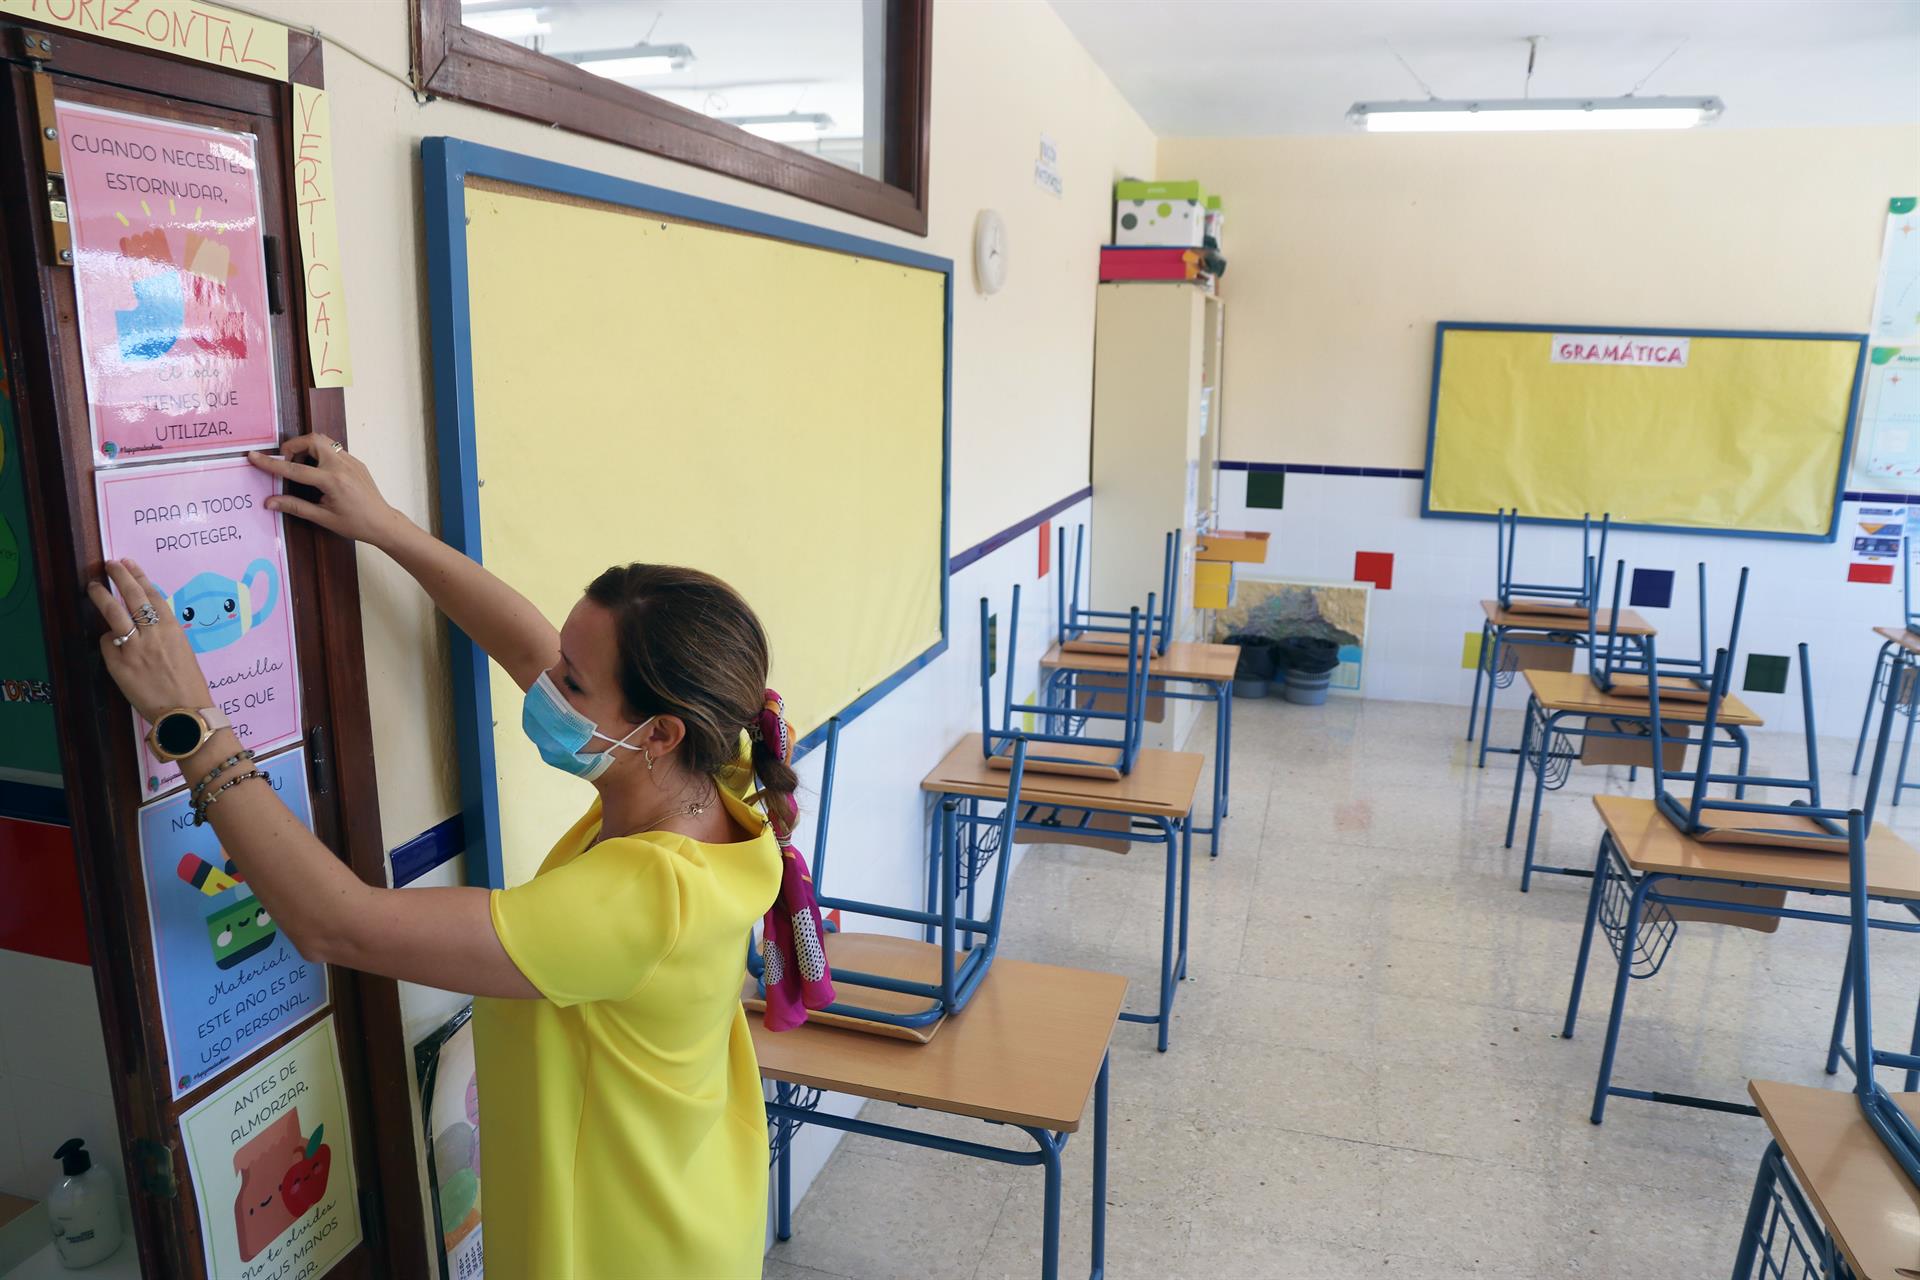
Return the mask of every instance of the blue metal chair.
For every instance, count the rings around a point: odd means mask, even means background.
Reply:
[[[823,1022],[918,1040],[931,1028],[966,1006],[993,964],[1003,925],[1011,858],[993,856],[1010,848],[1026,767],[1026,743],[1013,744],[1006,801],[998,815],[982,815],[979,802],[950,796],[941,806],[933,841],[927,909],[919,910],[824,894],[831,806],[836,772],[840,720],[829,721],[811,867],[816,899],[823,916],[834,910],[920,926],[926,941],[939,947],[937,979],[924,981],[834,965],[832,977],[838,992],[857,988],[909,997],[924,1003],[903,1009],[880,1009],[843,998],[812,1014]],[[991,862],[995,866],[987,913],[981,918],[975,913],[977,880]],[[749,946],[748,969],[764,997],[764,966],[757,947]],[[839,934],[829,926],[829,936],[851,941],[861,935]],[[829,958],[845,947],[828,940]]]
[[[1709,662],[1707,573],[1705,563],[1698,564],[1699,624],[1697,657],[1656,656],[1652,637],[1624,636],[1618,633],[1622,591],[1627,577],[1625,560],[1618,561],[1607,627],[1600,629],[1591,611],[1587,621],[1589,675],[1597,689],[1614,695],[1644,697],[1651,677],[1658,673],[1662,690],[1671,701],[1706,702],[1713,673]],[[1742,567],[1725,649],[1730,664],[1737,651],[1750,570]],[[1593,576],[1596,586],[1600,581],[1600,571]]]
[[[1055,567],[1057,615],[1060,621],[1059,643],[1064,650],[1115,654],[1128,647],[1126,622],[1139,610],[1100,610],[1081,606],[1081,578],[1084,561],[1085,525],[1076,526],[1070,572],[1068,568],[1067,532],[1064,526],[1058,531],[1058,563]],[[1149,646],[1154,656],[1164,655],[1171,640],[1182,536],[1178,529],[1165,534],[1159,613],[1150,602],[1145,613]]]
[[[1656,805],[1680,831],[1701,842],[1758,845],[1816,852],[1845,852],[1848,811],[1824,808],[1821,799],[1816,725],[1808,647],[1803,643],[1798,648],[1806,761],[1806,778],[1714,773],[1712,763],[1717,744],[1714,735],[1731,676],[1733,656],[1729,649],[1717,650],[1708,689],[1693,770],[1675,773],[1665,770],[1661,749],[1667,738],[1658,711],[1664,682],[1654,682],[1649,688],[1650,726],[1655,745],[1651,757]],[[1754,787],[1806,792],[1804,797],[1784,804],[1744,799],[1744,790]],[[1870,825],[1880,779],[1877,770],[1869,784],[1864,816]],[[1684,800],[1668,789],[1669,778],[1685,778],[1692,785]],[[1734,798],[1714,797],[1708,793],[1714,784],[1736,786]]]
[[[1013,693],[1021,594],[1018,584],[1013,590],[999,726],[994,723],[992,688],[993,662],[988,599],[980,601],[981,634],[980,679],[982,750],[992,768],[1010,768],[1016,747],[1025,749],[1025,767],[1032,772],[1070,775],[1112,781],[1130,774],[1142,745],[1151,628],[1138,607],[1129,611],[1127,626],[1117,630],[1124,636],[1125,672],[1092,677],[1084,689],[1077,679],[1083,673],[1067,672],[1047,683],[1048,697],[1062,700],[1032,704],[1015,702]],[[1015,715],[1035,717],[1035,729],[1015,728]],[[1156,596],[1149,594],[1145,618],[1153,617]],[[1120,709],[1110,709],[1112,694],[1119,693]],[[1114,733],[1094,732],[1095,725],[1112,726]]]
[[[1549,614],[1576,618],[1596,607],[1599,588],[1598,567],[1604,565],[1610,514],[1602,514],[1597,549],[1593,541],[1593,523],[1589,514],[1582,517],[1583,536],[1580,581],[1577,585],[1515,582],[1513,575],[1520,515],[1517,509],[1501,508],[1496,515],[1497,551],[1497,598],[1501,609],[1516,612]]]

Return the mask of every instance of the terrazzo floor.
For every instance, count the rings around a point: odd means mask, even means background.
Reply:
[[[1514,758],[1473,769],[1462,708],[1338,699],[1318,709],[1265,700],[1236,703],[1233,807],[1219,860],[1195,853],[1189,974],[1177,1001],[1170,1053],[1155,1053],[1151,1028],[1122,1024],[1112,1047],[1108,1276],[1149,1277],[1709,1277],[1728,1274],[1766,1130],[1759,1120],[1614,1098],[1601,1128],[1587,1122],[1612,976],[1612,956],[1600,947],[1575,1039],[1559,1037],[1589,882],[1546,875],[1524,896],[1517,892],[1519,853],[1501,848]],[[1742,1099],[1749,1076],[1843,1088],[1821,1065],[1847,938],[1833,925],[1786,920],[1776,934],[1684,923],[1663,971],[1631,989],[1616,1082],[1695,1095]],[[768,1254],[768,1280],[1033,1277],[1040,1271],[1040,1174],[853,1136],[843,1141],[795,1210],[793,1238]],[[1159,856],[1040,846],[1012,877],[1004,954],[1127,975],[1131,1008],[1148,1009],[1156,981],[1161,872]],[[1621,768],[1580,768],[1543,806],[1541,859],[1590,866],[1600,830],[1592,793],[1649,794]],[[1904,1037],[1920,982],[1920,938],[1879,934],[1874,971],[1882,1025]],[[1085,1275],[1091,1126],[1068,1146],[1061,1274]],[[1828,804],[1865,790],[1845,773],[1852,741],[1822,740]],[[1804,749],[1798,736],[1755,735],[1754,770],[1791,769]],[[867,1117],[979,1138],[981,1126],[870,1103]],[[1920,801],[1882,814],[1920,844]],[[1518,738],[1518,713],[1498,713],[1495,742]],[[1211,723],[1203,719],[1188,742],[1211,746]]]

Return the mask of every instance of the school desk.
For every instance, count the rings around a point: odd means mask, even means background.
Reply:
[[[1489,741],[1496,689],[1511,683],[1514,668],[1528,665],[1528,651],[1544,656],[1545,651],[1564,655],[1569,668],[1573,653],[1588,646],[1586,615],[1562,616],[1502,608],[1497,600],[1488,599],[1480,601],[1485,615],[1466,740],[1473,741],[1476,715],[1480,718],[1480,746],[1476,766],[1484,768],[1488,752],[1512,754],[1517,748],[1491,747]],[[1616,625],[1613,610],[1600,609],[1594,618],[1595,632],[1639,639],[1655,636],[1655,629],[1633,610],[1620,610]],[[1483,678],[1486,683],[1485,707],[1480,702]]]
[[[1858,776],[1874,704],[1884,685],[1898,651],[1920,655],[1920,636],[1905,628],[1875,627],[1873,631],[1884,640],[1878,651],[1851,773]],[[1895,779],[1892,803],[1897,806],[1905,789],[1920,786],[1906,781],[1906,771],[1916,723],[1916,689],[1911,687],[1902,691],[1901,710],[1908,720]]]
[[[1209,836],[1211,856],[1217,857],[1221,850],[1222,821],[1229,811],[1232,704],[1232,685],[1240,654],[1238,645],[1172,641],[1163,653],[1149,658],[1149,698],[1214,702],[1216,715],[1212,789],[1211,826],[1193,826],[1193,834]],[[1126,665],[1124,655],[1103,655],[1063,650],[1057,643],[1041,658],[1041,668],[1050,687],[1069,682],[1072,672],[1106,676],[1123,676]]]
[[[1090,1277],[1103,1277],[1107,1172],[1108,1047],[1125,998],[1127,981],[1119,976],[1001,958],[966,1008],[946,1020],[937,1036],[925,1045],[810,1024],[788,1032],[769,1033],[757,1018],[750,1020],[762,1078],[775,1082],[775,1099],[767,1107],[775,1152],[776,1237],[791,1237],[791,1137],[800,1125],[812,1124],[1005,1164],[1044,1167],[1042,1276],[1057,1277],[1062,1187],[1062,1152],[1070,1135],[1079,1131],[1090,1093],[1093,1101]],[[1018,1127],[1034,1140],[1036,1150],[1016,1150],[818,1110],[821,1090]],[[922,970],[939,962],[929,943],[861,934],[851,939],[862,952],[847,961],[874,972]]]
[[[1747,1088],[1773,1137],[1761,1161],[1733,1272],[1735,1280],[1808,1277],[1812,1280],[1891,1280],[1920,1276],[1920,1194],[1868,1123],[1855,1093],[1766,1081],[1752,1081]],[[1920,1094],[1903,1094],[1895,1100],[1908,1115],[1920,1121]]]
[[[1534,785],[1521,882],[1522,893],[1528,891],[1534,872],[1578,876],[1591,874],[1584,868],[1536,865],[1534,854],[1544,791],[1564,785],[1573,763],[1584,758],[1590,763],[1634,763],[1630,757],[1596,759],[1587,753],[1605,745],[1645,751],[1650,765],[1652,744],[1648,699],[1600,692],[1585,673],[1525,670],[1529,697],[1517,759],[1504,847],[1512,848],[1524,775],[1532,772]],[[1738,753],[1740,774],[1746,772],[1749,744],[1745,729],[1762,725],[1764,720],[1730,693],[1723,698],[1716,721]],[[1705,704],[1665,698],[1671,677],[1662,677],[1662,722],[1677,728],[1704,724]],[[1676,741],[1668,746],[1670,751],[1685,751]],[[1572,750],[1575,737],[1581,740],[1581,751]]]
[[[1596,925],[1619,960],[1590,1119],[1600,1125],[1608,1096],[1620,1096],[1718,1111],[1758,1114],[1746,1104],[1613,1085],[1612,1074],[1630,980],[1654,977],[1665,962],[1677,932],[1676,913],[1704,912],[1723,922],[1740,921],[1764,929],[1771,920],[1796,919],[1850,926],[1848,914],[1784,906],[1788,892],[1844,899],[1850,890],[1847,856],[1703,842],[1684,835],[1646,799],[1601,794],[1593,798],[1604,825],[1562,1035],[1572,1039]],[[1880,823],[1873,824],[1866,846],[1867,890],[1871,898],[1912,908],[1920,902],[1920,852]],[[1919,918],[1896,920],[1875,917],[1870,927],[1904,933],[1920,933]],[[1829,1051],[1844,1028],[1844,999]]]
[[[1036,833],[1042,840],[1076,843],[1162,846],[1166,856],[1158,1004],[1156,1014],[1122,1012],[1120,1020],[1156,1026],[1158,1050],[1167,1051],[1174,994],[1186,971],[1192,811],[1204,757],[1196,753],[1142,749],[1130,773],[1114,781],[1028,771],[1022,785],[1015,831]],[[941,804],[950,796],[968,804],[1006,799],[1008,772],[990,767],[982,753],[982,735],[968,733],[923,780],[922,790],[936,796]],[[1011,851],[977,847],[949,852],[962,872],[966,914],[972,916],[972,885],[977,873],[996,852],[1004,856]],[[928,887],[931,912],[942,858],[931,859]],[[955,825],[973,833],[982,828],[976,821]]]

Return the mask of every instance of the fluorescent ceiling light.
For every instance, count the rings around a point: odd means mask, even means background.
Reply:
[[[735,125],[757,136],[776,142],[794,142],[815,140],[834,124],[832,117],[824,112],[801,113],[791,112],[778,115],[752,115],[715,117],[723,122]]]
[[[564,55],[568,59],[593,74],[611,79],[621,80],[665,74],[681,69],[693,58],[692,50],[685,44],[656,45],[638,44],[630,47]]]
[[[539,10],[531,8],[508,9],[463,13],[461,23],[490,35],[506,39],[519,39],[530,36],[550,34],[551,25],[542,18]]]
[[[1666,130],[1697,127],[1715,121],[1725,108],[1718,97],[1593,98],[1591,99],[1434,100],[1353,104],[1346,116],[1350,124],[1369,133],[1504,132],[1595,130]]]

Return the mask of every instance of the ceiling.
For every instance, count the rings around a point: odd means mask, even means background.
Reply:
[[[1173,137],[1346,132],[1343,113],[1356,101],[1424,98],[1415,74],[1439,97],[1523,97],[1529,36],[1544,36],[1531,86],[1535,98],[1624,95],[1645,76],[1641,96],[1712,94],[1726,101],[1721,128],[1920,122],[1920,0],[1050,0],[1066,24],[1156,133]]]

